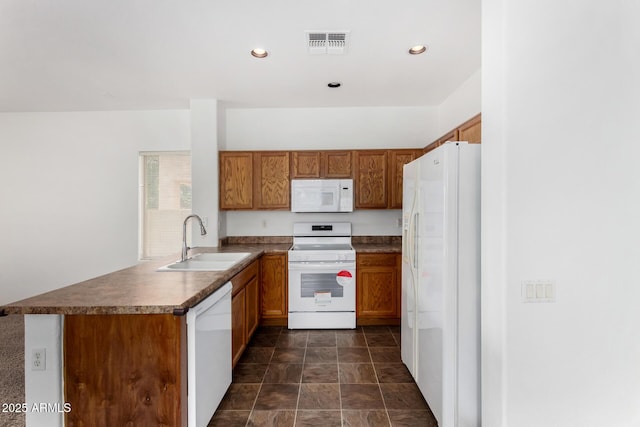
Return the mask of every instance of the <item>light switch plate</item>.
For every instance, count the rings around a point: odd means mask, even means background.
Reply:
[[[527,280],[522,282],[521,287],[521,292],[522,302],[527,303],[551,303],[556,301],[556,286],[554,281],[550,280]]]

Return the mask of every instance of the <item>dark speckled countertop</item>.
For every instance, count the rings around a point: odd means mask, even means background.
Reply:
[[[176,260],[180,257],[175,255],[159,260],[142,262],[134,266],[12,303],[0,308],[9,314],[151,314],[179,312],[194,306],[214,292],[264,253],[275,252],[286,252],[290,245],[284,244],[264,244],[260,245],[225,246],[218,248],[195,248],[193,252],[251,252],[249,256],[226,271],[196,272],[161,272],[155,271],[160,267]]]
[[[352,236],[352,245],[357,253],[401,253],[402,244],[401,243],[401,236]]]
[[[220,247],[194,248],[194,253],[203,252],[251,252],[249,256],[226,271],[196,272],[161,272],[155,271],[160,267],[176,260],[180,257],[175,255],[159,260],[141,262],[137,265],[6,305],[0,308],[7,314],[151,314],[183,312],[187,309],[194,306],[221,287],[246,267],[265,253],[285,253],[291,245],[291,236],[269,238],[231,237],[225,239]],[[388,253],[401,252],[401,236],[353,236],[352,243],[357,253]]]

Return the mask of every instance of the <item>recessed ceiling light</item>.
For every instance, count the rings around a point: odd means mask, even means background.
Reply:
[[[427,49],[427,46],[423,45],[417,45],[412,47],[411,47],[408,52],[413,55],[416,55],[424,53]]]
[[[257,58],[263,58],[267,56],[268,56],[268,52],[264,49],[260,48],[256,48],[252,50],[251,51],[251,55]]]
[[[330,88],[337,88],[341,86],[341,83],[339,82],[331,82],[326,85]]]

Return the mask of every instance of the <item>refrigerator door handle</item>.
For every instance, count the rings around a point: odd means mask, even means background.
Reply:
[[[414,219],[412,222],[412,229],[411,233],[412,239],[411,246],[411,264],[413,268],[417,270],[418,266],[418,254],[419,244],[418,240],[419,220],[419,213],[414,213]]]

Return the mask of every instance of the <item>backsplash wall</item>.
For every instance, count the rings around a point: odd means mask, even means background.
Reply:
[[[401,222],[402,210],[357,210],[351,213],[294,213],[287,211],[231,211],[221,212],[219,237],[238,236],[282,236],[291,235],[294,222],[319,221],[343,221],[352,223],[352,233],[355,236],[380,235],[401,236]]]

